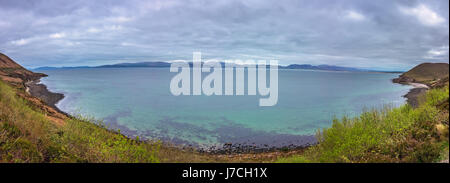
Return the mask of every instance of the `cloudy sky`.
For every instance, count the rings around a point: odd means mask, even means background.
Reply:
[[[0,0],[0,51],[8,55],[26,67],[98,65],[124,62],[190,60],[194,51],[201,51],[205,59],[278,59],[281,64],[326,64],[388,70],[404,70],[422,62],[449,62],[449,0],[416,1],[412,0],[403,1],[381,0],[372,1],[362,0],[319,0],[315,1],[287,0],[274,0],[270,1],[252,0],[235,1],[231,0],[164,0],[144,1],[130,0],[124,1],[88,0],[84,1],[50,0]]]

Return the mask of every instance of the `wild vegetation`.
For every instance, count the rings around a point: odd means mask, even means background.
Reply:
[[[47,119],[43,112],[34,110],[29,106],[27,101],[17,96],[13,88],[0,81],[0,161],[5,162],[158,162],[156,155],[159,145],[158,143],[146,143],[124,137],[120,134],[109,131],[84,119],[71,118],[65,121],[66,124],[59,126]]]
[[[229,155],[213,156],[196,153],[195,150],[183,150],[156,142],[145,142],[128,138],[116,132],[109,130],[96,120],[79,117],[72,117],[65,120],[63,124],[56,124],[48,119],[45,113],[35,108],[26,100],[17,95],[18,90],[0,81],[0,162],[229,162],[250,161],[269,162],[285,154],[271,153],[269,158],[258,155],[258,160],[246,155],[229,157]],[[359,117],[335,119],[331,127],[318,132],[317,137],[320,143],[306,150],[287,157],[278,159],[278,162],[437,162],[448,158],[449,145],[448,140],[448,103],[449,91],[448,83],[445,87],[429,90],[423,98],[420,107],[414,109],[407,105],[396,108],[386,107],[381,110],[372,110],[362,113]]]
[[[145,141],[138,139],[131,139],[105,126],[101,121],[80,116],[70,116],[64,119],[59,119],[54,117],[47,111],[43,111],[40,105],[36,105],[36,101],[30,101],[30,98],[23,98],[26,95],[22,88],[16,88],[15,85],[9,85],[0,80],[0,163],[9,163],[18,162],[22,163],[63,162],[137,162],[141,163],[170,162],[235,162],[239,161],[254,162],[255,158],[251,155],[231,159],[227,156],[216,156],[198,153],[194,148],[182,148],[156,141]],[[256,161],[266,161],[267,158],[258,156]],[[269,159],[274,159],[272,155]]]
[[[422,83],[426,84],[430,86],[435,86],[436,82],[446,80],[448,83],[449,71],[448,67],[449,67],[448,63],[423,63],[418,65],[410,70],[402,74],[401,74],[399,78],[394,79],[394,82],[404,83],[413,82]]]
[[[372,110],[364,112],[358,117],[352,118],[345,117],[341,119],[334,119],[332,127],[317,132],[318,145],[310,147],[303,154],[279,159],[278,162],[287,162],[291,163],[308,162],[439,162],[446,158],[448,162],[449,136],[448,137],[449,111],[448,105],[449,97],[449,87],[447,82],[446,87],[430,89],[425,96],[423,96],[421,105],[417,108],[413,108],[407,104],[398,108],[386,107],[380,110]]]
[[[381,110],[372,110],[362,113],[359,117],[334,119],[332,127],[318,132],[317,136],[319,144],[299,153],[271,153],[266,156],[258,155],[244,155],[236,156],[225,155],[215,156],[200,154],[192,150],[185,150],[155,142],[146,142],[128,138],[116,132],[109,130],[98,121],[79,117],[69,117],[61,124],[53,123],[48,117],[46,113],[33,106],[28,100],[22,98],[17,94],[23,92],[0,81],[0,162],[240,162],[245,161],[270,162],[287,154],[291,156],[278,159],[278,162],[437,162],[448,158],[448,123],[449,119],[448,108],[449,89],[448,84],[444,87],[429,90],[422,100],[420,107],[414,109],[407,104],[398,108],[385,107]]]

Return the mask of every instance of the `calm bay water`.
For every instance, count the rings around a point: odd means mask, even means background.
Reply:
[[[42,83],[46,84],[51,91],[64,93],[66,97],[57,104],[60,109],[68,113],[92,116],[98,119],[103,119],[105,123],[114,128],[120,128],[125,135],[160,139],[179,144],[188,144],[204,146],[208,146],[226,143],[255,143],[260,145],[279,146],[291,144],[300,145],[311,141],[317,129],[331,127],[333,117],[341,117],[345,115],[354,116],[358,114],[365,108],[379,108],[385,105],[398,106],[406,102],[402,95],[407,93],[411,87],[392,83],[390,79],[394,78],[399,74],[377,73],[331,72],[319,71],[295,70],[279,70],[279,95],[277,105],[270,107],[258,107],[259,96],[173,96],[170,92],[170,81],[176,73],[170,73],[168,68],[84,68],[82,69],[63,69],[42,71],[50,76],[42,79]]]

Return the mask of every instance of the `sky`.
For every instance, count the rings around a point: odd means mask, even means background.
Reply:
[[[383,0],[370,1],[364,0],[273,0],[269,1],[257,0],[154,0],[150,1],[130,0],[125,1],[89,0],[0,0],[0,52],[9,56],[27,68],[46,66],[90,66],[128,62],[192,60],[192,52],[201,51],[204,59],[279,60],[279,64],[310,64],[315,65],[324,64],[384,70],[407,70],[421,62],[449,62],[449,0],[435,0],[423,1],[407,0],[403,1]]]

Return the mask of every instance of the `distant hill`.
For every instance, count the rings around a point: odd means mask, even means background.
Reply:
[[[39,73],[35,73],[28,70],[18,64],[10,58],[4,54],[0,53],[0,79],[1,79],[8,82],[17,83],[21,83],[25,81],[29,81],[34,80],[38,78],[46,76],[45,74]]]
[[[424,63],[415,67],[409,71],[403,74],[402,75],[402,76],[412,78],[419,82],[423,82],[428,81],[435,80],[447,77],[449,76],[449,64],[445,63]]]
[[[41,67],[33,69],[34,70],[45,70],[62,69],[85,68],[119,68],[142,67],[170,67],[171,63],[165,62],[139,62],[135,63],[123,63],[108,65],[94,66],[90,67],[90,66],[67,67]],[[349,67],[345,67],[330,65],[318,65],[316,66],[308,64],[290,64],[292,65],[284,66],[279,66],[280,69],[297,69],[314,70],[337,71],[343,71],[366,72],[386,72],[384,71],[378,71],[363,69]],[[192,67],[192,62],[187,63]],[[225,65],[223,62],[219,63],[223,66]],[[398,72],[392,72],[395,73],[400,73]]]
[[[89,66],[82,66],[66,67],[50,67],[47,66],[43,67],[39,67],[34,69],[30,69],[35,71],[42,70],[48,70],[63,69],[69,69],[84,68],[92,68]]]
[[[18,69],[22,69],[24,68],[15,62],[10,58],[2,53],[0,53],[0,68],[11,68]]]
[[[449,74],[449,64],[447,63],[422,63],[408,71],[399,76],[400,77],[395,79],[392,81],[399,83],[409,83],[414,82],[423,83],[428,85],[432,85],[440,81],[444,80],[448,80]]]
[[[368,70],[355,68],[349,67],[344,67],[329,65],[319,65],[315,66],[308,64],[300,64],[302,65],[296,64],[290,64],[292,65],[284,66],[280,66],[281,69],[301,69],[314,70],[318,70],[337,71],[370,71]]]
[[[130,67],[170,67],[171,64],[166,62],[139,62],[137,63],[122,63],[110,65],[105,65],[95,67],[97,68],[113,68]]]

